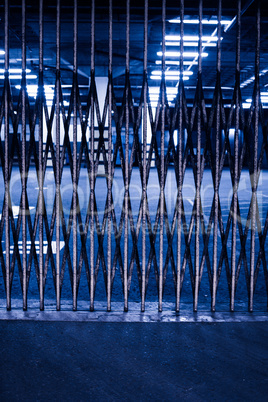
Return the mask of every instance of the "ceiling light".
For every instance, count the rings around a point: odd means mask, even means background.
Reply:
[[[153,100],[151,101],[150,102],[150,106],[153,108],[157,108],[159,104],[158,100],[156,101],[157,100]],[[169,106],[171,105],[171,101],[168,102]]]
[[[38,85],[27,85],[27,90],[31,90],[34,91],[34,89],[37,93],[38,87]],[[49,85],[44,85],[45,92],[46,91],[50,91],[54,92],[54,89]],[[16,89],[20,89],[21,87],[20,85],[16,85],[15,87]]]
[[[180,52],[170,51],[166,51],[165,54],[166,57],[178,57],[180,56]],[[183,57],[198,57],[199,53],[197,52],[183,52]],[[203,52],[201,53],[202,57],[207,57],[209,53]],[[162,56],[162,51],[157,52],[158,57],[159,56]]]
[[[1,49],[0,50],[0,55],[4,55],[5,53],[5,51]]]
[[[264,103],[268,103],[268,95],[266,96],[261,96],[261,102]],[[252,99],[250,98],[245,100],[247,101],[245,102],[249,103],[252,103]]]
[[[173,96],[177,95],[178,91],[178,88],[174,87],[166,87],[166,93],[167,95],[171,95]],[[160,88],[158,87],[149,87],[149,92],[150,96],[153,95],[159,95],[160,93]]]
[[[245,88],[243,87],[247,86],[255,80],[255,77],[253,76],[243,82],[241,85],[241,88]]]
[[[240,86],[242,87],[240,88],[243,88],[247,86],[253,82],[254,80],[255,82],[255,76],[253,76],[243,82]],[[268,69],[263,69],[259,74],[259,76],[262,76],[268,73]]]
[[[165,75],[175,75],[173,76],[178,75],[178,76],[180,75],[180,71],[176,70],[178,71],[171,70],[167,70],[166,72],[165,70]],[[151,73],[151,74],[156,75],[162,75],[162,71],[160,70],[153,70]],[[191,71],[185,70],[187,71],[183,71],[183,75],[187,75],[189,76],[193,75],[193,72]]]
[[[159,95],[150,95],[150,100],[157,100],[159,99]],[[169,100],[173,100],[175,97],[175,95],[167,95],[167,99]]]
[[[54,89],[47,85],[44,85],[44,90],[46,99],[49,100],[53,100],[54,96]],[[38,85],[27,85],[27,92],[29,96],[36,98],[38,90]],[[20,90],[21,89],[21,85],[16,85],[15,88]]]
[[[166,87],[166,92],[167,94],[171,94],[176,95],[178,93],[178,89],[175,87]],[[160,88],[158,87],[149,87],[149,94],[159,94],[160,92]]]
[[[22,76],[20,75],[9,75],[9,79],[16,79],[21,80],[22,78]],[[26,79],[36,79],[37,77],[37,75],[31,74],[27,75],[26,74]],[[5,79],[5,76],[4,75],[0,75],[0,79]]]
[[[199,41],[199,36],[197,35],[184,35],[183,37],[183,41]],[[202,41],[218,42],[218,37],[216,36],[210,36],[206,35],[208,36],[202,36]],[[166,35],[165,38],[166,41],[180,41],[180,35]],[[223,39],[222,37],[221,39]]]
[[[209,19],[202,19],[202,24],[207,25],[216,25],[218,24],[218,20],[213,19],[207,20]],[[199,24],[199,19],[184,19],[183,22],[185,24]],[[222,20],[220,21],[222,25],[228,25],[233,21],[231,20]],[[173,19],[167,21],[170,23],[180,23],[181,21],[179,17],[178,19]]]
[[[15,68],[11,68],[7,71],[10,71],[8,72],[14,74],[18,74],[22,73],[22,69]],[[0,69],[0,73],[3,74],[5,73],[5,69]],[[31,71],[30,69],[26,69],[25,71],[26,73],[30,73]]]
[[[52,106],[53,105],[53,101],[48,101],[47,104],[47,106]],[[63,101],[63,105],[65,106],[69,106],[69,102],[67,101]]]
[[[174,76],[165,76],[165,80],[174,80],[178,81],[179,77],[178,75]],[[150,77],[151,79],[160,80],[162,79],[162,77],[158,75],[151,75]],[[183,80],[185,81],[190,79],[189,78],[188,76],[183,76]]]
[[[180,61],[172,60],[165,60],[165,65],[178,65],[178,66],[180,65]],[[196,65],[198,64],[197,62],[187,61],[183,60],[183,65],[192,65],[192,64]],[[162,61],[160,60],[156,60],[155,64],[160,65],[162,64]]]
[[[183,45],[185,47],[198,47],[198,42],[184,42]],[[209,47],[216,47],[217,45],[216,43],[202,42],[202,46]],[[165,42],[165,45],[168,46],[180,46],[180,42]]]

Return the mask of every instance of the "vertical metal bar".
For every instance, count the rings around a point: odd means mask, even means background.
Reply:
[[[143,126],[143,166],[142,189],[142,280],[141,311],[144,312],[145,310],[145,293],[146,271],[146,196],[147,190],[146,175],[147,143],[147,68],[148,46],[148,0],[145,0],[144,11],[144,86],[143,93],[144,103]]]
[[[234,172],[233,205],[233,212],[232,235],[231,265],[231,294],[230,309],[233,313],[234,310],[235,290],[236,257],[236,243],[237,221],[238,199],[238,191],[239,179],[238,175],[239,161],[239,126],[240,104],[239,99],[240,77],[240,59],[241,37],[241,0],[238,0],[237,5],[237,27],[236,50],[236,78],[235,101],[235,127],[234,150]]]
[[[181,284],[181,251],[182,221],[182,189],[183,179],[182,152],[183,120],[183,51],[184,29],[184,0],[180,0],[180,22],[181,20],[180,29],[180,74],[179,97],[179,125],[178,148],[178,188],[178,203],[177,238],[177,276],[176,299],[176,312],[179,312],[180,306]]]
[[[124,235],[124,311],[127,312],[128,310],[128,213],[129,191],[129,77],[130,45],[130,0],[126,0],[126,116],[125,139],[125,189],[124,212],[124,224],[125,228]]]
[[[9,190],[10,186],[9,179],[9,98],[8,94],[9,80],[9,1],[5,0],[5,163],[4,170],[5,172],[4,176],[5,184],[5,238],[6,260],[6,306],[7,310],[11,310],[11,304],[10,269],[10,237],[9,214]]]
[[[255,116],[254,134],[253,175],[252,198],[251,232],[250,265],[250,284],[249,311],[252,312],[253,310],[254,283],[255,253],[255,239],[256,227],[257,205],[257,201],[258,165],[258,141],[259,119],[260,88],[259,83],[260,59],[260,0],[257,3],[257,7],[256,30],[257,28],[256,37],[255,70],[255,101],[254,118]]]
[[[43,194],[43,180],[44,182],[43,173],[43,98],[44,94],[43,79],[43,0],[40,0],[39,3],[39,89],[38,87],[40,99],[39,100],[39,142],[38,146],[39,160],[39,164],[38,168],[39,172],[39,202],[38,206],[39,220],[39,282],[40,309],[40,310],[44,310],[44,274],[43,270],[44,266],[43,255]]]
[[[200,241],[199,237],[200,233],[200,210],[201,202],[200,198],[201,180],[201,108],[200,101],[201,103],[200,92],[198,96],[197,113],[197,149],[196,156],[197,154],[196,169],[196,212],[195,249],[195,278],[194,301],[194,311],[197,311],[198,302],[199,284],[199,273],[200,269],[199,256]],[[198,85],[201,85],[202,67],[202,23],[203,5],[203,1],[201,0],[199,2],[199,37],[198,72]],[[200,91],[199,86],[196,91]]]
[[[91,215],[90,222],[90,311],[94,311],[94,106],[93,87],[93,83],[95,79],[95,22],[95,0],[92,0],[91,11],[91,98],[90,131],[91,135],[90,152],[90,217]]]
[[[77,19],[77,0],[74,0],[74,26],[73,59],[73,79],[74,107],[73,114],[74,112],[73,123],[73,311],[77,311],[77,42],[78,38]]]
[[[159,312],[162,312],[163,285],[163,257],[164,251],[163,246],[164,224],[164,169],[165,171],[164,162],[165,157],[164,154],[165,126],[165,35],[166,27],[165,23],[166,17],[166,0],[162,0],[162,76],[161,85],[162,89],[161,94],[161,133],[160,156],[160,226],[159,253],[159,303],[158,308]]]
[[[220,98],[219,87],[217,87],[216,119],[216,124],[215,159],[215,186],[214,193],[215,200],[214,207],[214,216],[213,239],[213,272],[212,295],[211,309],[214,313],[216,303],[217,281],[217,261],[218,239],[218,217],[219,195],[219,172],[220,152],[219,148],[220,132]],[[221,0],[218,0],[218,26],[217,57],[217,80],[218,86],[220,81],[221,67],[221,16],[222,4]]]
[[[22,243],[23,253],[22,257],[23,265],[23,310],[27,310],[27,258],[26,239],[27,235],[26,230],[26,36],[25,38],[26,32],[25,33],[26,25],[26,11],[25,0],[22,0]]]
[[[109,101],[108,116],[108,236],[107,259],[107,266],[108,270],[107,283],[107,311],[111,311],[111,271],[112,259],[111,236],[111,232],[112,228],[111,221],[112,195],[112,168],[111,164],[112,146],[112,17],[113,19],[112,10],[112,0],[109,0],[109,60],[108,73],[109,77],[108,94]]]
[[[56,30],[56,302],[57,306],[56,307],[59,312],[60,308],[60,0],[57,0]]]

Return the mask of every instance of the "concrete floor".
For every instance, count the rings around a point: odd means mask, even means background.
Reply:
[[[1,358],[0,371],[0,401],[7,401],[180,401],[266,401],[268,393],[268,322],[161,323],[48,322],[28,321],[0,321],[0,354]]]

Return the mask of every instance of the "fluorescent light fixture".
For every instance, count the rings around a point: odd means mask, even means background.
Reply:
[[[46,85],[44,85],[44,90],[46,99],[49,100],[53,100],[54,94],[54,89],[50,87],[52,86]],[[38,85],[27,85],[27,91],[29,96],[36,98],[38,89]],[[20,85],[16,85],[15,88],[17,89],[21,89],[21,87]]]
[[[180,61],[172,60],[165,60],[165,65],[175,65],[179,66],[180,65]],[[199,63],[192,61],[187,61],[183,60],[183,65],[196,65]],[[155,64],[160,65],[162,64],[162,61],[160,60],[156,60]]]
[[[242,107],[245,109],[250,109],[251,105],[250,103],[242,103]]]
[[[159,95],[150,95],[150,100],[155,100],[156,102],[159,98]],[[175,97],[175,95],[167,95],[167,99],[169,100],[173,100]]]
[[[255,80],[255,77],[253,76],[243,82],[241,85],[241,88],[243,88],[247,86]]]
[[[184,35],[183,38],[184,41],[199,41],[199,36],[197,35]],[[216,36],[211,36],[205,35],[207,36],[202,36],[202,41],[216,42],[218,41],[218,37]],[[165,38],[166,41],[180,41],[180,35],[166,35]],[[222,37],[221,39],[223,39]]]
[[[167,70],[166,72],[165,70],[165,75],[175,75],[173,76],[178,75],[178,76],[180,75],[180,71],[176,70],[177,71],[171,70]],[[151,74],[156,75],[160,75],[160,76],[162,75],[162,71],[160,70],[153,70],[151,73]],[[193,75],[193,72],[191,71],[185,70],[187,71],[183,71],[183,75],[187,75],[189,76]]]
[[[0,55],[4,55],[5,53],[5,51],[1,49],[0,50]]]
[[[22,78],[22,76],[20,75],[9,75],[9,79],[17,79],[21,80]],[[31,74],[27,75],[26,74],[26,79],[36,79],[37,77],[37,75]],[[4,79],[5,78],[4,75],[0,75],[0,79]]]
[[[166,51],[165,54],[166,57],[180,57],[180,52],[172,51]],[[183,52],[183,57],[198,57],[199,53],[197,52]],[[203,52],[201,53],[202,57],[207,57],[209,53]],[[162,51],[158,51],[160,52],[157,52],[157,56],[162,56]]]
[[[253,82],[254,80],[255,82],[255,76],[253,76],[243,82],[240,86],[242,87],[240,88],[243,88],[247,86]],[[262,76],[266,74],[267,72],[268,74],[268,69],[263,69],[259,74],[259,76]]]
[[[7,71],[9,71],[9,73],[14,74],[20,74],[22,73],[22,69],[18,68],[11,68]],[[26,74],[30,73],[32,71],[29,69],[27,69],[25,70]],[[5,73],[5,69],[0,69],[0,73],[3,74]]]
[[[174,76],[165,76],[165,80],[174,80],[178,81],[179,77],[178,75]],[[161,80],[162,77],[158,75],[151,75],[150,78],[153,79],[157,80]],[[185,81],[189,80],[189,77],[187,76],[183,76],[183,80]]]
[[[224,32],[227,32],[236,20],[237,18],[237,16],[235,16],[232,20],[231,19],[229,23],[225,25],[224,30]]]
[[[37,92],[38,88],[38,85],[27,85],[27,90],[32,90]],[[50,86],[52,85],[44,85],[45,92],[46,91],[50,91],[54,92],[54,89]],[[20,85],[16,85],[15,87],[16,89],[20,89],[21,87]]]
[[[184,42],[183,45],[185,47],[198,47],[198,42]],[[217,45],[216,43],[202,42],[202,46],[205,47],[216,47]],[[180,46],[180,42],[165,42],[165,45],[168,46]]]
[[[261,96],[261,102],[264,103],[268,103],[268,94],[265,96]],[[249,99],[246,99],[246,102],[250,104],[252,103],[252,99],[251,98],[247,98]]]
[[[198,46],[198,42],[184,42],[183,45],[185,47],[196,47]],[[168,46],[180,46],[180,42],[165,42],[165,45]]]
[[[202,19],[202,24],[207,25],[216,25],[218,24],[218,20],[213,19],[207,20],[209,19]],[[183,22],[185,24],[199,24],[199,19],[184,19]],[[233,20],[221,20],[221,25],[229,25],[232,21]],[[170,23],[179,23],[181,22],[180,18],[176,18],[178,19],[173,19],[167,21]]]
[[[69,102],[67,101],[63,101],[63,105],[65,106],[69,106]],[[53,102],[52,101],[48,101],[47,104],[47,106],[52,106],[53,104]]]
[[[171,94],[176,95],[178,93],[178,89],[175,87],[166,87],[166,92],[167,94]],[[158,96],[160,92],[160,88],[158,87],[149,87],[149,92],[150,96],[152,94],[158,94]]]
[[[157,108],[158,104],[158,101],[150,101],[150,104],[152,108]],[[170,107],[171,103],[171,102],[169,101],[168,103]]]

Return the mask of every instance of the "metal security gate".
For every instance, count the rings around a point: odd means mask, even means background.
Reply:
[[[86,6],[80,1],[20,2],[6,0],[1,6],[1,35],[3,39],[0,119],[1,198],[2,208],[0,226],[1,297],[6,300],[6,309],[11,310],[12,300],[22,297],[22,307],[26,311],[29,298],[39,299],[41,311],[45,308],[45,298],[56,300],[56,309],[60,311],[62,298],[72,298],[73,310],[79,309],[79,300],[88,300],[88,306],[93,312],[95,300],[106,300],[108,312],[112,309],[112,301],[121,301],[125,312],[130,300],[140,302],[141,311],[145,310],[147,300],[157,301],[160,313],[166,300],[178,312],[183,301],[191,303],[195,312],[200,304],[215,311],[217,305],[228,304],[231,312],[242,302],[248,304],[248,310],[267,308],[268,283],[267,264],[268,195],[267,168],[268,153],[265,78],[267,72],[261,45],[268,34],[260,1],[237,1],[235,8],[231,2],[219,0],[214,11],[203,1],[151,2],[147,0],[134,4],[129,0],[123,5],[112,1],[91,3]],[[253,43],[255,56],[248,71],[245,67],[245,46],[248,50]],[[234,67],[227,70],[232,87],[221,84],[226,78],[227,57]],[[243,17],[253,37],[243,35]],[[187,79],[195,84],[187,86]],[[54,52],[46,53],[53,46]]]

